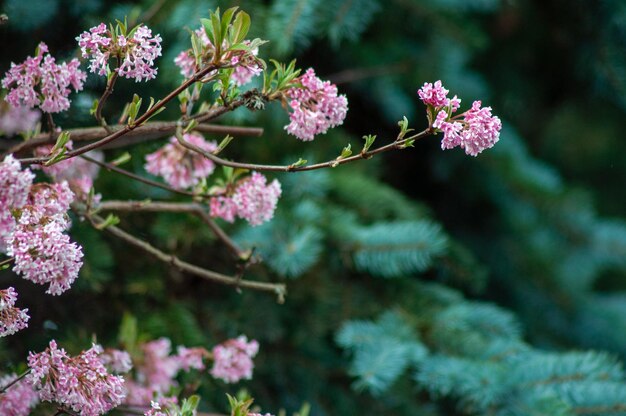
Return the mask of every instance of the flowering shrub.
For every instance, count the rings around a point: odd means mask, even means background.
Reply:
[[[228,133],[242,130],[236,126],[223,126],[227,135],[221,142],[205,140],[204,134],[217,127],[207,123],[220,115],[244,107],[255,112],[276,101],[282,105],[290,121],[283,129],[306,143],[344,123],[348,109],[348,100],[333,83],[318,78],[313,67],[302,73],[293,62],[287,65],[272,60],[272,69],[260,57],[264,40],[247,38],[251,17],[234,7],[201,20],[202,27],[191,33],[191,48],[181,51],[174,60],[184,78],[181,84],[159,101],[152,99],[142,113],[143,99],[136,94],[123,111],[118,125],[109,125],[101,112],[119,77],[140,81],[151,81],[158,75],[157,58],[162,55],[162,38],[142,22],[129,30],[125,23],[99,24],[76,37],[82,58],[88,60],[90,72],[106,77],[106,88],[91,110],[98,125],[92,129],[59,129],[52,115],[70,109],[70,87],[80,92],[87,77],[78,59],[58,65],[42,42],[34,55],[19,65],[13,64],[2,80],[6,101],[25,121],[20,126],[3,123],[0,127],[7,135],[20,131],[29,139],[16,146],[0,163],[0,251],[7,255],[0,263],[30,282],[48,286],[46,293],[57,296],[71,289],[83,266],[83,247],[70,239],[71,215],[186,273],[241,289],[254,289],[274,293],[282,303],[286,292],[284,284],[244,279],[246,269],[259,260],[253,250],[243,250],[215,221],[233,222],[237,217],[256,227],[272,220],[283,191],[279,180],[264,175],[268,172],[295,172],[327,168],[370,158],[379,153],[413,147],[416,140],[443,132],[442,149],[460,147],[473,157],[497,143],[502,125],[498,117],[476,100],[470,109],[458,115],[461,99],[450,97],[440,81],[424,84],[417,94],[426,106],[428,128],[412,135],[406,117],[399,122],[399,135],[389,143],[373,148],[376,136],[367,135],[362,149],[354,155],[350,144],[340,150],[334,159],[312,165],[303,159],[288,165],[268,165],[236,161],[220,156],[234,138]],[[6,375],[0,383],[0,408],[13,415],[26,415],[38,401],[53,402],[62,411],[96,416],[116,408],[122,412],[137,407],[147,415],[192,415],[199,400],[179,383],[183,373],[208,374],[229,384],[251,379],[259,344],[243,335],[208,349],[204,346],[189,348],[180,345],[174,354],[170,339],[126,340],[124,349],[104,348],[97,344],[73,357],[52,340],[43,352],[29,354],[24,381]],[[193,265],[124,230],[121,219],[112,213],[105,217],[101,213],[117,211],[190,213],[199,217],[234,256],[238,272],[231,276]],[[182,197],[187,201],[115,201],[95,192],[94,181],[101,169]],[[125,144],[119,139],[135,135],[153,138],[170,138],[161,148],[145,156],[145,170],[157,177],[157,181],[121,167],[133,156],[127,154],[107,163],[107,146]],[[29,310],[16,308],[17,292],[11,287],[0,291],[0,336],[7,336],[27,327]],[[168,121],[152,121],[175,98],[180,104],[180,118]],[[261,416],[248,410],[252,401],[229,398],[234,416]],[[37,117],[28,109],[36,106],[44,113],[48,132],[30,134]],[[29,167],[42,169],[52,182],[37,180]],[[262,87],[242,91],[256,75],[262,78]],[[207,102],[201,93],[205,85],[211,85],[213,94]],[[204,362],[212,360],[209,372]]]

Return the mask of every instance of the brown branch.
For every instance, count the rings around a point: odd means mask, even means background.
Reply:
[[[421,132],[409,137],[399,140],[366,152],[361,152],[355,155],[341,159],[336,159],[325,162],[297,167],[293,165],[266,165],[238,162],[230,161],[219,157],[214,154],[186,141],[183,137],[177,136],[178,142],[183,146],[202,155],[208,159],[219,165],[237,168],[260,171],[294,172],[314,170],[332,167],[362,159],[368,159],[377,154],[394,149],[402,149],[410,141],[417,140],[432,134],[434,130],[430,127]]]
[[[10,387],[14,385],[21,380],[27,375],[29,374],[31,370],[29,369],[28,369],[13,380],[5,386],[0,389],[0,394],[2,394],[6,392]]]
[[[149,122],[129,132],[122,138],[115,142],[101,148],[113,148],[122,147],[141,142],[153,140],[165,136],[174,134],[178,126],[178,122],[174,121],[168,122],[157,121],[153,122]],[[229,126],[209,124],[199,124],[193,129],[204,133],[221,135],[242,136],[250,136],[259,137],[263,135],[263,128],[249,127]],[[52,144],[56,141],[56,137],[51,140],[48,133],[45,133],[36,135],[27,141],[18,142],[7,140],[0,141],[0,149],[8,149],[7,153],[17,153],[29,150],[42,145]],[[98,140],[106,137],[107,133],[100,127],[90,127],[86,128],[67,129],[73,142],[81,142]],[[114,132],[123,129],[125,125],[113,125],[108,127]],[[212,111],[212,115],[216,112]]]
[[[116,81],[120,73],[116,70],[108,81],[105,90],[102,95],[98,102],[95,114],[96,121],[103,127],[108,134],[113,133],[112,129],[107,125],[106,120],[102,116],[102,110],[108,98],[111,94]],[[118,59],[118,66],[119,64],[119,57]]]
[[[278,283],[270,283],[246,280],[226,275],[209,270],[200,267],[186,262],[171,254],[166,253],[153,246],[147,242],[132,235],[114,225],[110,225],[103,230],[138,248],[153,256],[157,259],[165,263],[170,264],[182,271],[199,277],[207,280],[231,286],[269,292],[276,294],[279,303],[283,303],[286,292],[286,285]],[[98,228],[104,224],[104,220],[97,215],[91,214],[85,214],[95,228]]]
[[[209,73],[224,66],[222,63],[209,65],[197,72],[191,77],[160,100],[150,109],[132,123],[128,124],[123,128],[97,141],[71,151],[66,153],[66,158],[74,157],[103,146],[123,136],[145,123],[170,101],[175,98],[188,87],[201,80]],[[36,157],[23,159],[19,161],[24,164],[41,164],[46,162],[51,158],[47,157]]]
[[[113,200],[100,202],[98,209],[106,211],[153,212],[170,212],[189,213],[194,215],[201,219],[238,259],[247,262],[251,260],[251,251],[241,249],[219,226],[209,215],[201,204],[193,203],[158,202],[152,201],[118,201]]]

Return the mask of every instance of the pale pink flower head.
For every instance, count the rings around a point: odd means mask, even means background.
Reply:
[[[122,403],[125,397],[124,381],[122,377],[109,374],[98,357],[102,349],[95,345],[88,350],[82,352],[75,357],[71,357],[62,349],[58,348],[56,343],[53,339],[45,351],[37,354],[30,352],[28,359],[28,365],[31,371],[26,377],[27,381],[37,389],[41,400],[58,403],[85,416],[93,416],[105,414]]]
[[[337,87],[328,81],[323,81],[316,76],[313,69],[309,68],[304,74],[295,80],[303,86],[290,88],[285,94],[291,109],[290,118],[291,122],[285,127],[288,133],[304,141],[312,141],[317,134],[325,134],[329,129],[343,124],[348,108],[348,103],[345,95],[338,95]]]
[[[204,358],[208,356],[208,351],[202,347],[189,348],[182,346],[178,346],[176,358],[178,362],[178,366],[181,370],[188,371],[191,369],[203,370],[205,366],[203,362]]]
[[[44,43],[40,43],[36,56],[27,58],[25,62],[16,65],[12,62],[11,67],[2,80],[2,86],[9,90],[5,100],[14,107],[24,106],[30,108],[37,106],[43,111],[49,113],[56,113],[67,110],[70,106],[70,101],[68,97],[71,91],[70,86],[77,92],[82,90],[86,75],[83,71],[79,70],[80,63],[77,59],[73,59],[68,63],[56,64],[55,58],[48,54],[48,48]]]
[[[439,80],[434,83],[425,83],[417,92],[420,99],[427,105],[435,107],[442,107],[450,105],[450,99],[446,98],[449,92],[450,91],[443,87],[441,80]]]
[[[179,370],[179,365],[175,356],[170,356],[171,348],[171,341],[165,337],[160,339],[148,342],[142,345],[142,350],[144,355],[143,362],[136,367],[137,373],[137,380],[154,391],[161,394],[165,393],[173,386],[178,385],[174,379]]]
[[[254,172],[249,176],[239,181],[233,191],[225,195],[216,196],[211,198],[210,203],[210,215],[214,217],[218,217],[232,223],[236,217],[244,219],[252,226],[256,226],[268,221],[272,218],[282,192],[280,183],[275,178],[271,183],[267,184],[267,178],[258,172]]]
[[[102,75],[107,75],[108,62],[111,57],[117,57],[122,62],[117,70],[120,76],[140,82],[155,78],[158,70],[154,67],[155,59],[161,55],[161,38],[158,34],[153,37],[151,29],[143,25],[136,27],[130,38],[120,35],[114,39],[106,24],[102,23],[97,26],[93,27],[76,38],[81,49],[82,57],[90,59],[90,71]]]
[[[40,112],[25,106],[14,107],[14,106],[4,103],[0,103],[0,134],[3,134],[7,136],[12,136],[18,133],[27,132],[33,130],[40,119]]]
[[[187,149],[181,145],[175,137],[172,137],[169,143],[153,153],[146,155],[146,162],[145,169],[151,174],[163,177],[166,183],[177,189],[184,189],[192,187],[198,184],[200,180],[209,176],[215,170],[215,164],[210,160],[200,154]],[[206,141],[201,135],[193,133],[189,133],[182,136],[184,140],[208,152],[212,152],[216,150],[218,146],[216,142],[212,141]]]
[[[31,410],[35,407],[38,402],[38,395],[31,385],[24,380],[20,380],[7,389],[4,393],[0,394],[0,415],[7,416],[27,416],[31,414]],[[0,376],[0,390],[15,380],[18,376],[14,373],[9,375]]]
[[[16,333],[18,331],[27,327],[27,323],[30,318],[27,313],[29,309],[19,309],[14,306],[17,300],[17,293],[11,286],[8,289],[0,290],[0,337],[2,337]]]
[[[7,155],[0,164],[0,252],[6,252],[6,240],[14,231],[16,223],[11,210],[22,208],[28,201],[28,197],[34,176],[34,174],[28,169],[22,170],[20,164],[12,155]]]
[[[128,352],[121,350],[108,348],[99,354],[99,358],[102,363],[106,368],[115,373],[121,374],[129,372],[132,368],[132,361],[130,356]]]
[[[242,335],[235,339],[231,339],[214,347],[212,351],[214,363],[210,373],[213,377],[221,379],[227,383],[234,383],[244,379],[251,379],[254,366],[252,359],[258,352],[259,346],[257,340],[248,341],[246,336]]]
[[[150,405],[150,409],[144,413],[144,416],[168,416],[168,414],[162,410],[165,410],[163,409],[162,409],[160,404],[156,401],[151,401]]]

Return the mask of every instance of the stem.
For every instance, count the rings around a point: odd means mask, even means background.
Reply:
[[[181,260],[175,256],[164,252],[158,249],[147,242],[136,237],[124,231],[116,226],[111,225],[103,229],[108,233],[115,236],[128,243],[150,254],[162,262],[170,264],[182,271],[199,277],[208,280],[239,288],[247,288],[262,291],[271,292],[277,295],[278,302],[283,303],[286,292],[286,288],[285,284],[260,282],[247,280],[239,279],[199,267]],[[105,222],[102,218],[96,215],[85,213],[85,216],[96,228]]]
[[[306,171],[332,167],[362,159],[368,159],[377,154],[394,149],[402,148],[404,144],[411,140],[417,140],[427,136],[433,133],[433,128],[428,128],[414,135],[388,144],[366,152],[361,152],[357,154],[343,159],[337,160],[337,159],[321,163],[297,167],[290,165],[266,165],[246,163],[229,161],[221,158],[193,144],[188,142],[182,137],[177,136],[177,139],[181,145],[202,155],[217,164],[230,167],[237,168],[260,171],[268,171],[289,172]]]
[[[46,118],[49,129],[48,138],[49,136],[50,141],[55,140],[54,136],[56,128],[53,118],[51,113],[44,113],[46,114]]]
[[[1,389],[0,390],[0,394],[2,394],[6,392],[9,388],[21,380],[27,375],[29,374],[31,370],[29,369],[24,372]]]
[[[211,72],[223,66],[221,63],[209,65],[196,73],[159,101],[149,110],[131,124],[126,125],[125,127],[95,142],[89,144],[82,147],[66,153],[66,158],[77,156],[100,147],[115,140],[140,126],[147,121],[159,110],[166,104],[191,85],[198,81]],[[37,157],[21,159],[20,162],[24,164],[42,164],[50,159],[47,157]]]
[[[5,266],[5,265],[9,264],[15,260],[13,259],[15,258],[11,257],[10,258],[0,261],[0,267]]]
[[[98,122],[110,135],[113,131],[107,124],[101,113],[106,101],[113,91],[114,85],[119,75],[119,71],[114,71],[110,79],[108,80],[106,88],[98,103],[96,110],[95,117]],[[119,58],[118,61],[119,64]]]
[[[85,155],[79,156],[84,159],[101,167],[106,169],[128,177],[134,180],[148,185],[166,190],[175,193],[182,195],[194,197],[204,197],[204,195],[198,194],[191,192],[183,190],[176,189],[162,183],[143,177],[131,172],[121,168],[115,165],[97,160]]]
[[[251,260],[251,251],[247,250],[242,250],[219,226],[208,214],[202,205],[194,203],[152,202],[154,201],[103,201],[98,208],[102,210],[140,212],[170,212],[189,213],[195,215],[201,219],[238,259],[248,262]]]

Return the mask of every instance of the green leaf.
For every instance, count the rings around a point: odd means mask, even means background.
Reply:
[[[124,164],[130,161],[131,159],[131,155],[130,153],[126,151],[112,161],[110,163],[116,166],[119,166]]]

